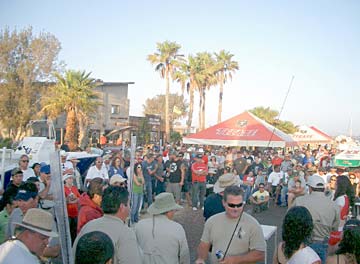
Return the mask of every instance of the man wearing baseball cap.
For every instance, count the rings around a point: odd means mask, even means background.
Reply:
[[[15,228],[14,223],[17,222],[21,222],[23,218],[23,217],[30,208],[36,208],[38,205],[38,201],[39,201],[37,188],[35,184],[27,182],[20,187],[17,194],[14,199],[15,200],[17,204],[17,208],[14,209],[11,214],[9,218],[8,225],[5,234],[7,238],[13,237]]]
[[[307,184],[309,186],[309,190],[310,194],[301,197],[297,197],[293,203],[293,206],[303,206],[307,208],[310,212],[313,220],[314,226],[312,233],[312,240],[310,246],[319,256],[321,259],[322,263],[326,263],[327,252],[328,248],[328,240],[332,231],[337,231],[340,221],[340,215],[338,206],[332,201],[324,195],[325,187],[325,182],[319,175],[314,175],[309,178]]]
[[[13,223],[17,226],[15,232],[16,240],[9,240],[0,246],[0,263],[7,264],[13,263],[22,264],[31,264],[40,263],[38,257],[42,256],[45,248],[47,246],[49,237],[58,237],[57,233],[52,231],[53,219],[51,214],[41,209],[33,208],[28,210],[21,222]]]

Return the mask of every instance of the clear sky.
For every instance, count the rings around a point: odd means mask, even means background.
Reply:
[[[165,83],[146,59],[148,54],[155,52],[156,43],[167,40],[174,41],[182,45],[181,53],[187,55],[202,51],[215,52],[224,49],[234,54],[240,68],[231,82],[225,85],[223,113],[223,120],[256,106],[267,106],[279,110],[286,94],[292,75],[296,76],[281,118],[298,124],[313,125],[332,135],[348,133],[351,116],[354,136],[360,134],[360,1],[321,0],[285,1],[244,1],[236,0],[215,1],[211,0],[201,1],[144,1],[106,0],[102,1],[88,0],[22,0],[0,0],[0,27],[20,30],[27,26],[32,26],[35,32],[44,31],[54,34],[61,42],[62,48],[59,58],[65,61],[67,68],[91,71],[94,78],[99,78],[105,81],[135,81],[129,88],[130,115],[142,115],[142,105],[147,98],[165,92]],[[216,122],[217,116],[218,88],[214,88],[207,96],[206,123],[213,126]],[[180,90],[178,86],[172,85],[172,92]],[[194,120],[196,125],[198,115],[194,112]]]

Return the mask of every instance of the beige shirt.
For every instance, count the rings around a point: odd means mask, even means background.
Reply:
[[[296,198],[294,202],[293,201],[293,206],[303,206],[307,208],[310,212],[313,219],[314,227],[312,234],[312,239],[317,241],[321,241],[325,239],[330,237],[330,231],[337,231],[340,221],[340,214],[338,206],[332,201],[322,192],[312,192],[311,194]]]
[[[94,231],[98,231],[102,232],[106,234],[110,237],[113,242],[114,246],[114,264],[129,264],[142,263],[142,260],[134,231],[127,226],[121,219],[112,215],[105,214],[103,217],[93,220],[89,222],[84,226],[82,228],[75,241],[74,240],[73,251],[75,257],[76,248],[79,238],[83,235],[90,232]]]
[[[190,257],[188,245],[184,229],[180,224],[168,219],[165,215],[158,215],[142,220],[135,225],[136,236],[144,255],[144,263],[149,264],[186,264],[190,263]]]
[[[255,218],[244,212],[242,216],[228,251],[227,256],[233,256],[245,254],[252,250],[265,251],[266,249],[266,244],[261,227]],[[238,220],[227,217],[226,212],[222,212],[211,217],[205,222],[204,230],[202,236],[201,241],[212,244],[212,251],[210,257],[211,263],[218,263],[215,253],[220,249],[224,254]]]

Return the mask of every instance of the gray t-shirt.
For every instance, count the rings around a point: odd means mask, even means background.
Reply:
[[[296,184],[295,179],[294,181],[294,177],[290,178],[290,179],[288,183],[288,188],[290,188],[294,189]],[[303,177],[299,177],[299,179],[301,182],[301,187],[305,188],[306,184],[306,183]]]
[[[266,244],[261,227],[256,219],[244,212],[242,216],[227,254],[228,256],[245,254],[252,250],[266,251]],[[212,263],[218,263],[218,261],[215,252],[219,250],[225,252],[230,239],[238,220],[227,217],[226,212],[222,212],[211,217],[205,222],[204,230],[201,239],[203,242],[212,244],[213,248],[210,257]]]

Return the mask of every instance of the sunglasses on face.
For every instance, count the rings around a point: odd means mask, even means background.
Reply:
[[[23,162],[28,163],[30,161],[28,160],[20,160]]]
[[[231,208],[241,208],[244,204],[244,202],[242,202],[238,204],[228,203],[226,204]]]

